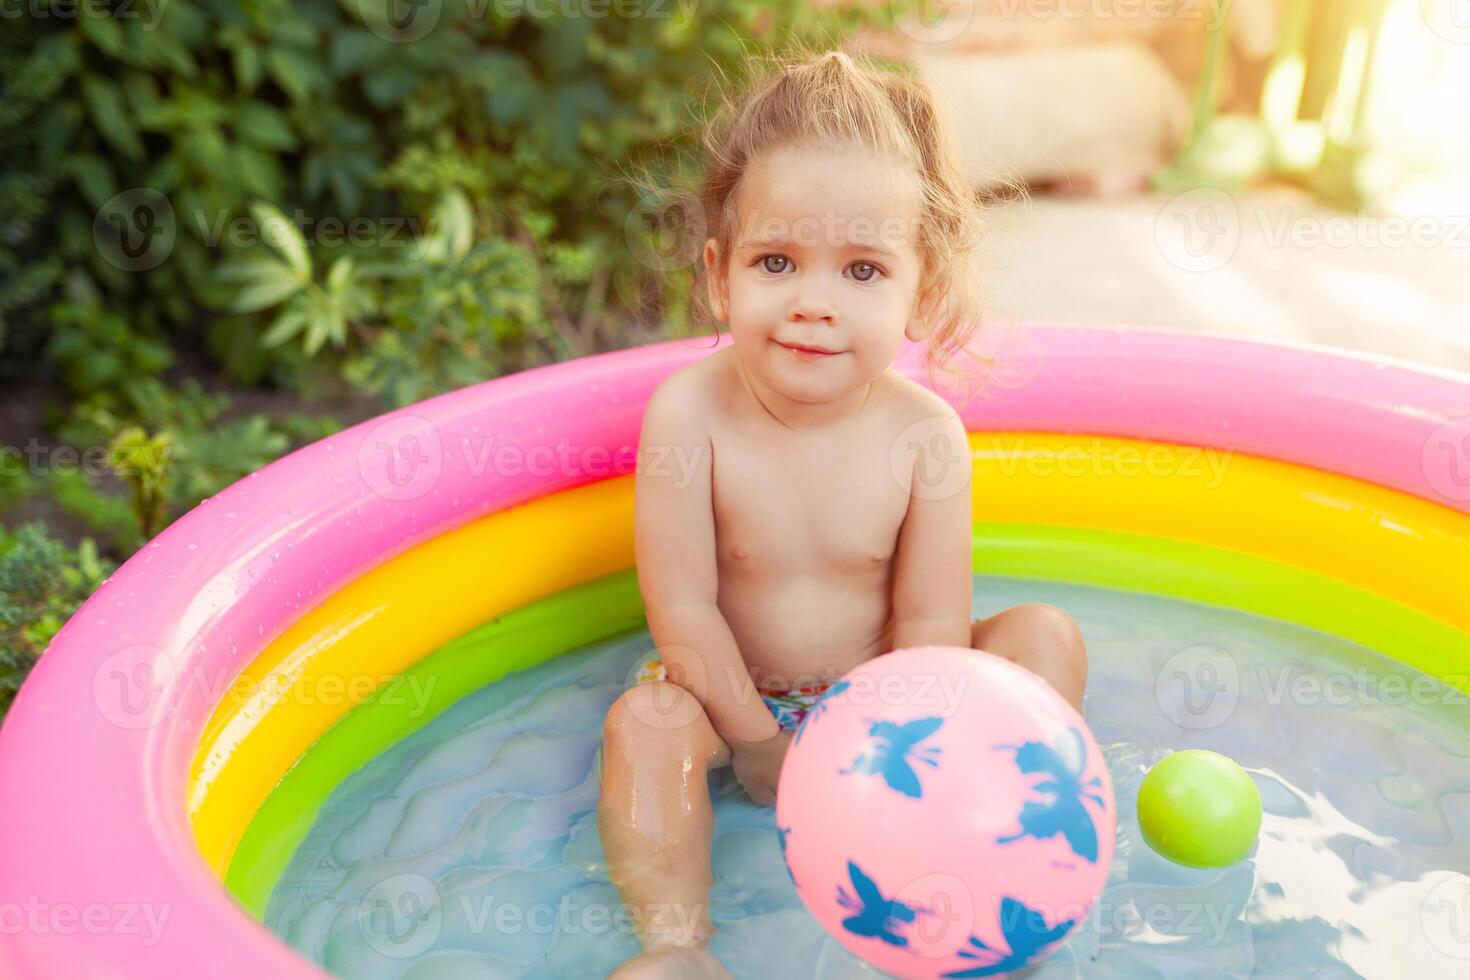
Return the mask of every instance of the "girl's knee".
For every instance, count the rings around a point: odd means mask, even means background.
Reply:
[[[1043,604],[1029,604],[1018,608],[1026,618],[1028,631],[1032,634],[1032,648],[1037,659],[1052,662],[1072,676],[1085,679],[1088,668],[1086,646],[1079,626],[1069,614],[1054,606]]]
[[[1030,626],[1039,643],[1068,657],[1085,659],[1085,644],[1080,628],[1074,619],[1062,609],[1051,605],[1037,603],[1018,607],[1027,611]]]
[[[1040,603],[1028,603],[1013,607],[989,620],[982,620],[972,626],[972,637],[978,646],[985,648],[987,642],[999,648],[996,652],[1011,659],[1031,666],[1041,662],[1057,663],[1073,670],[1086,671],[1086,649],[1080,628],[1072,617],[1058,607]]]
[[[629,748],[636,758],[662,757],[667,754],[683,755],[691,753],[701,756],[713,755],[722,744],[697,698],[679,685],[665,681],[654,681],[637,685],[623,692],[611,706],[604,720],[603,731],[604,747]]]

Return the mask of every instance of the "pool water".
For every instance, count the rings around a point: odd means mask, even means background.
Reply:
[[[1093,913],[1054,957],[1022,974],[1034,978],[1470,977],[1470,697],[1344,640],[1250,615],[1151,596],[976,576],[974,616],[988,615],[1020,602],[1048,602],[1066,609],[1080,623],[1091,654],[1085,716],[1107,758],[1121,811],[1110,881]],[[645,632],[595,645],[494,684],[465,699],[354,774],[331,796],[270,898],[265,922],[295,949],[335,974],[356,980],[600,977],[638,949],[606,874],[595,818],[601,721],[651,643]],[[712,950],[737,978],[824,980],[881,976],[826,937],[802,907],[781,861],[772,808],[753,805],[727,772],[710,777],[716,798]],[[1249,859],[1224,870],[1188,870],[1159,858],[1142,842],[1132,804],[1144,772],[1172,750],[1208,748],[1239,761],[1260,788],[1265,812],[1259,846]]]

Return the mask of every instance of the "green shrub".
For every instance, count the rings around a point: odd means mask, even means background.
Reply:
[[[0,447],[0,515],[32,495],[37,491],[37,481],[28,470],[24,459],[8,447]]]
[[[0,529],[0,715],[8,708],[18,688],[47,645],[70,616],[111,573],[114,567],[99,557],[93,543],[85,539],[75,552],[47,536],[43,525],[34,522],[26,524],[13,534]]]
[[[668,308],[661,278],[639,264],[630,245],[638,194],[619,174],[657,148],[683,148],[706,78],[739,71],[744,54],[837,36],[858,22],[889,19],[892,11],[821,12],[802,0],[707,0],[698,4],[637,0],[646,17],[567,15],[564,4],[509,5],[480,0],[429,0],[404,31],[384,19],[385,0],[174,0],[117,7],[37,0],[39,15],[9,22],[1,53],[3,148],[17,164],[0,185],[5,236],[0,237],[0,317],[16,336],[41,337],[65,268],[89,279],[106,309],[128,323],[138,341],[201,344],[239,381],[268,379],[318,392],[325,371],[400,399],[540,358],[582,352],[616,342],[620,313],[658,319]],[[263,201],[304,224],[323,289],[346,257],[360,267],[413,244],[415,222],[458,190],[473,216],[474,241],[459,270],[413,268],[378,284],[377,333],[354,344],[349,335],[302,332],[300,344],[261,345],[272,319],[218,269],[259,251],[257,225],[240,225],[251,201]],[[332,241],[356,219],[366,222],[368,244]],[[435,367],[443,349],[459,349],[461,365],[445,372]],[[455,320],[441,328],[423,319],[438,313]]]
[[[690,156],[706,81],[724,75],[738,81],[746,58],[790,44],[830,43],[859,23],[888,24],[898,9],[820,10],[803,0],[622,0],[653,17],[568,12],[562,3],[425,0],[407,26],[385,17],[389,0],[151,0],[123,5],[36,0],[0,34],[0,380],[49,379],[70,399],[64,415],[49,419],[55,437],[76,446],[107,446],[122,489],[78,471],[0,477],[0,506],[45,491],[123,554],[184,510],[334,423],[305,417],[275,423],[259,415],[226,422],[228,403],[179,375],[180,352],[193,369],[206,357],[236,384],[278,384],[314,398],[357,390],[398,405],[544,360],[621,345],[634,327],[647,336],[684,317],[687,276],[640,260],[662,232],[628,174],[663,160],[676,172]]]

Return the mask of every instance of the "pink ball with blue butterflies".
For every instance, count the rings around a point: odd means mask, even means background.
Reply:
[[[1116,813],[1113,789],[1104,759],[1081,716],[1040,677],[995,655],[963,648],[925,647],[894,651],[864,663],[838,680],[804,717],[784,762],[778,785],[776,823],[788,869],[803,903],[840,944],[881,971],[904,979],[1001,977],[1049,955],[1083,922],[1106,882],[1114,847]]]

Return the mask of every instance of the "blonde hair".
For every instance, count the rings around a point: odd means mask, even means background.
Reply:
[[[948,120],[930,86],[912,70],[891,70],[839,51],[804,54],[778,61],[740,94],[726,96],[704,135],[706,162],[699,193],[707,234],[718,242],[720,259],[715,272],[725,277],[735,229],[738,195],[751,163],[766,153],[791,146],[858,144],[913,167],[922,191],[916,245],[923,262],[919,292],[920,314],[928,328],[926,342],[929,367],[949,368],[962,352],[977,362],[989,363],[966,348],[980,323],[981,302],[974,262],[980,231],[980,200],[961,170]],[[704,297],[704,276],[695,272],[695,304],[716,321]]]

